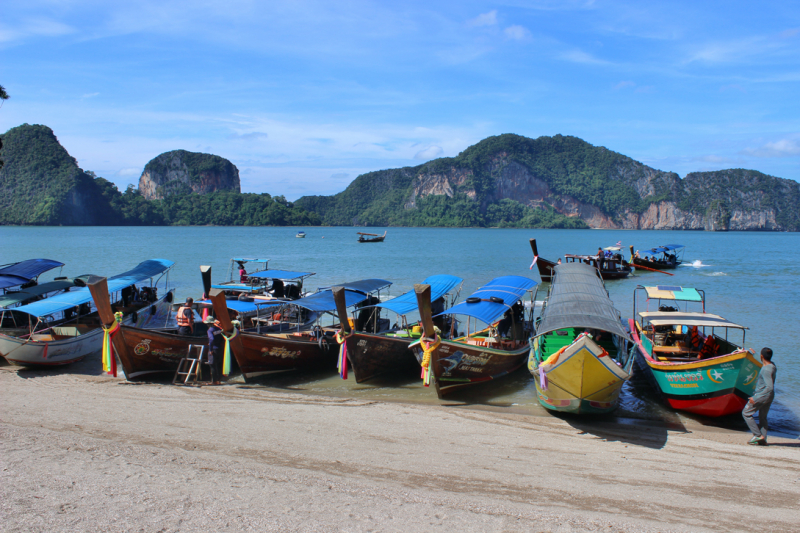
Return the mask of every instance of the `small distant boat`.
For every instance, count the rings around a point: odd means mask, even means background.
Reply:
[[[568,254],[564,255],[566,263],[583,263],[595,267],[600,274],[603,280],[611,280],[627,278],[631,274],[632,270],[631,266],[622,256],[619,252],[619,247],[610,247],[605,249],[607,253],[599,263],[597,255],[578,255]],[[538,250],[535,239],[530,239],[530,244],[535,257],[531,269],[535,263],[539,271],[542,282],[551,282],[553,277],[553,270],[557,263],[541,258],[538,254]]]
[[[634,246],[630,246],[631,258],[631,263],[635,266],[640,266],[646,269],[657,269],[661,270],[668,269],[674,269],[683,262],[683,254],[686,246],[678,244],[670,244],[645,250],[634,252]]]
[[[596,270],[589,265],[577,262],[554,266],[554,277],[536,333],[528,360],[528,369],[536,379],[537,396],[541,405],[550,410],[585,414],[610,412],[617,407],[622,386],[630,377],[635,355],[630,348],[632,341],[622,325],[619,312],[615,309]]]
[[[296,234],[296,238],[304,238],[306,237],[306,233],[302,231],[301,231]]]
[[[705,291],[677,286],[638,287],[634,290],[634,316],[629,323],[637,349],[636,363],[638,367],[670,407],[700,415],[716,417],[740,412],[753,394],[761,365],[752,350],[747,350],[728,339],[729,329],[742,331],[742,345],[744,345],[746,327],[730,322],[721,316],[705,313]],[[657,311],[636,311],[636,299],[638,291],[644,291],[648,305],[655,304]],[[697,344],[689,345],[684,341],[687,331],[697,327]],[[700,306],[702,312],[690,312],[678,310],[682,303],[685,310],[692,303]]]
[[[369,233],[357,232],[359,236],[358,242],[362,243],[383,242],[386,236],[387,232],[385,231],[383,235],[373,234]]]

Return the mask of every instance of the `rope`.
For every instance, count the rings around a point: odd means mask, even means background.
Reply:
[[[441,338],[435,333],[434,339],[422,338],[420,340],[420,345],[423,351],[423,355],[421,364],[422,366],[422,378],[425,387],[428,387],[433,376],[433,371],[431,363],[431,359],[432,353],[441,345]]]
[[[227,377],[231,373],[230,350],[230,341],[239,335],[239,331],[235,325],[233,327],[233,331],[230,336],[226,335],[223,330],[221,333],[225,341],[224,353],[223,358],[223,368],[222,370],[223,376]]]

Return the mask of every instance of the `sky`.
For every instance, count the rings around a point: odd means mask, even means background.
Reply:
[[[0,20],[0,83],[11,96],[0,108],[0,132],[24,123],[48,125],[80,166],[116,183],[122,189],[137,182],[146,163],[164,151],[179,149],[212,153],[230,159],[239,169],[243,192],[266,192],[293,200],[306,194],[336,194],[363,172],[421,164],[436,157],[453,156],[488,136],[511,133],[527,136],[572,135],[682,177],[691,172],[743,167],[800,182],[800,2],[685,2],[540,0],[493,2],[463,0],[386,2],[358,1],[109,1],[28,0],[4,3]]]

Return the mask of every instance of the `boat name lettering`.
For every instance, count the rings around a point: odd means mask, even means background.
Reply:
[[[679,373],[673,373],[667,374],[666,378],[668,382],[684,382],[703,381],[702,371],[695,372],[697,373],[692,372],[677,374]]]
[[[461,365],[463,366],[459,366],[459,370],[469,372],[482,373],[484,369],[478,366],[465,366]]]
[[[460,361],[462,369],[466,366],[482,366],[486,364],[491,358],[491,354],[482,353],[478,355],[474,355],[464,354]]]
[[[163,360],[173,360],[178,358],[182,358],[183,356],[182,354],[178,354],[167,351],[161,350],[152,350],[152,354],[158,357]]]
[[[670,386],[674,388],[699,388],[699,384],[697,383],[670,383]]]
[[[282,347],[274,347],[268,350],[266,348],[262,349],[262,356],[267,356],[267,355],[275,357],[294,359],[300,356],[300,351],[291,351],[286,349]]]

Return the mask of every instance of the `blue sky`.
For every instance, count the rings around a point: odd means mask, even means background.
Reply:
[[[210,152],[228,158],[239,168],[243,191],[283,194],[291,200],[306,194],[335,194],[362,172],[417,164],[439,156],[453,156],[487,136],[511,132],[531,137],[556,134],[573,135],[624,154],[656,168],[680,173],[731,168],[748,168],[800,181],[800,3],[788,2],[511,1],[507,2],[231,1],[47,1],[5,2],[0,20],[0,82],[12,97],[0,109],[0,131],[24,123],[47,124],[82,167],[119,184],[137,183],[144,165],[161,152],[176,149]]]

